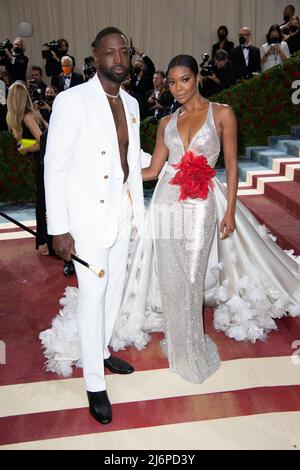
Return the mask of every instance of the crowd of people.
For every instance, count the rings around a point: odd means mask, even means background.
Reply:
[[[259,47],[255,46],[252,41],[252,34],[249,27],[242,27],[238,35],[238,45],[231,41],[228,29],[225,25],[221,25],[217,30],[218,41],[212,45],[211,54],[203,54],[207,57],[201,64],[199,90],[203,96],[208,97],[234,85],[240,81],[265,71],[276,65],[280,64],[294,53],[300,50],[300,21],[292,4],[284,7],[282,24],[275,24],[271,25],[266,35],[266,42]],[[49,88],[43,81],[43,72],[41,66],[32,66],[30,76],[26,82],[29,58],[25,55],[25,44],[23,38],[16,38],[11,44],[8,40],[2,47],[0,64],[4,69],[0,74],[0,78],[5,84],[5,93],[7,98],[9,86],[17,80],[23,81],[27,84],[34,106],[39,109],[45,120],[49,122],[53,99],[58,93],[92,78],[96,70],[93,56],[85,57],[85,63],[82,68],[83,74],[74,70],[76,65],[75,58],[69,54],[69,42],[63,38],[44,44],[42,54],[45,61],[44,68],[50,83]],[[128,76],[122,85],[124,89],[138,100],[141,119],[148,118],[156,122],[162,117],[175,111],[178,106],[169,90],[168,80],[164,71],[157,70],[151,58],[138,47],[134,47],[131,52],[132,66]],[[1,98],[0,131],[7,128],[5,113],[3,109],[5,99]]]

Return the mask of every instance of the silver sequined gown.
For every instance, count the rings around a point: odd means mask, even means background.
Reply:
[[[210,190],[207,199],[190,199],[178,202],[180,187],[168,184],[176,171],[170,165],[179,162],[185,152],[181,138],[177,128],[178,110],[171,118],[165,129],[165,142],[169,150],[168,166],[157,187],[153,207],[154,214],[155,248],[164,321],[165,340],[162,346],[168,357],[170,369],[180,374],[184,379],[196,383],[201,383],[213,373],[218,367],[220,362],[216,346],[204,332],[203,327],[203,295],[205,275],[211,246],[215,230],[217,217],[214,193]],[[215,126],[212,106],[210,102],[205,123],[192,139],[187,150],[193,151],[197,155],[206,155],[209,166],[214,167],[217,161],[220,150],[220,144]]]

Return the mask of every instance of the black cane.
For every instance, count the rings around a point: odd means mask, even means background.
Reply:
[[[0,212],[0,216],[1,216],[13,223],[34,236],[40,238],[47,243],[47,240],[42,236],[28,227],[24,225],[20,222],[14,219],[1,211]],[[102,269],[100,270],[94,266],[90,264],[73,254],[71,254],[71,258],[86,267],[92,271],[100,278],[104,277],[106,271]]]

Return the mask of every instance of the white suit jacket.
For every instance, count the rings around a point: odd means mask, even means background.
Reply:
[[[49,127],[45,158],[45,184],[48,233],[54,235],[70,232],[76,241],[92,246],[105,248],[113,245],[118,233],[118,224],[123,182],[123,173],[121,165],[117,135],[114,121],[110,106],[100,81],[96,75],[91,80],[61,93],[55,100]],[[128,181],[133,202],[134,221],[138,231],[142,232],[144,209],[141,169],[142,152],[140,148],[139,121],[139,110],[137,101],[121,88],[120,93],[126,115],[129,141],[128,153],[129,175]]]

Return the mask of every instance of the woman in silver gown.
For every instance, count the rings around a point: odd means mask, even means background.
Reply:
[[[199,156],[205,156],[210,167],[214,168],[220,152],[220,142],[223,141],[228,187],[228,204],[225,216],[221,224],[222,239],[228,237],[234,230],[234,219],[237,188],[236,123],[233,112],[228,106],[213,104],[202,97],[198,91],[199,79],[198,64],[192,56],[180,55],[171,60],[168,69],[168,77],[170,90],[181,106],[172,116],[168,116],[161,122],[158,130],[156,147],[149,167],[143,170],[143,179],[148,181],[157,177],[168,158],[168,165],[156,191],[153,206],[155,241],[155,251],[164,322],[165,341],[163,345],[169,361],[170,369],[178,373],[188,381],[200,383],[213,373],[220,364],[216,346],[204,332],[203,325],[203,315],[204,281],[217,219],[214,191],[209,189],[207,199],[193,198],[179,201],[180,187],[169,183],[176,172],[172,165],[179,163],[186,152],[190,151]]]
[[[132,345],[141,351],[150,340],[149,332],[162,331],[166,334],[162,345],[169,359],[170,369],[189,381],[200,383],[216,370],[220,362],[216,347],[203,331],[202,307],[205,293],[205,305],[214,306],[214,328],[239,341],[246,340],[253,342],[265,339],[268,332],[277,329],[276,319],[289,315],[295,317],[300,316],[300,258],[282,250],[266,230],[236,197],[237,186],[236,137],[236,126],[234,114],[228,106],[210,103],[198,94],[198,65],[191,56],[179,56],[170,62],[168,77],[171,91],[182,106],[171,116],[165,117],[159,125],[155,150],[149,167],[143,170],[144,180],[160,177],[151,203],[145,214],[145,235],[135,240],[129,258],[126,283],[121,307],[111,342],[112,348],[116,351]],[[41,333],[40,338],[45,349],[46,369],[64,376],[72,376],[72,365],[81,365],[76,320],[77,288],[67,287],[65,295],[59,302],[64,307],[52,322],[52,328]],[[209,190],[207,198],[190,198],[180,202],[181,187],[169,183],[177,172],[172,165],[180,162],[187,150],[206,157],[209,167],[213,168],[217,161],[222,142],[227,174],[227,188],[215,177],[213,190]]]

